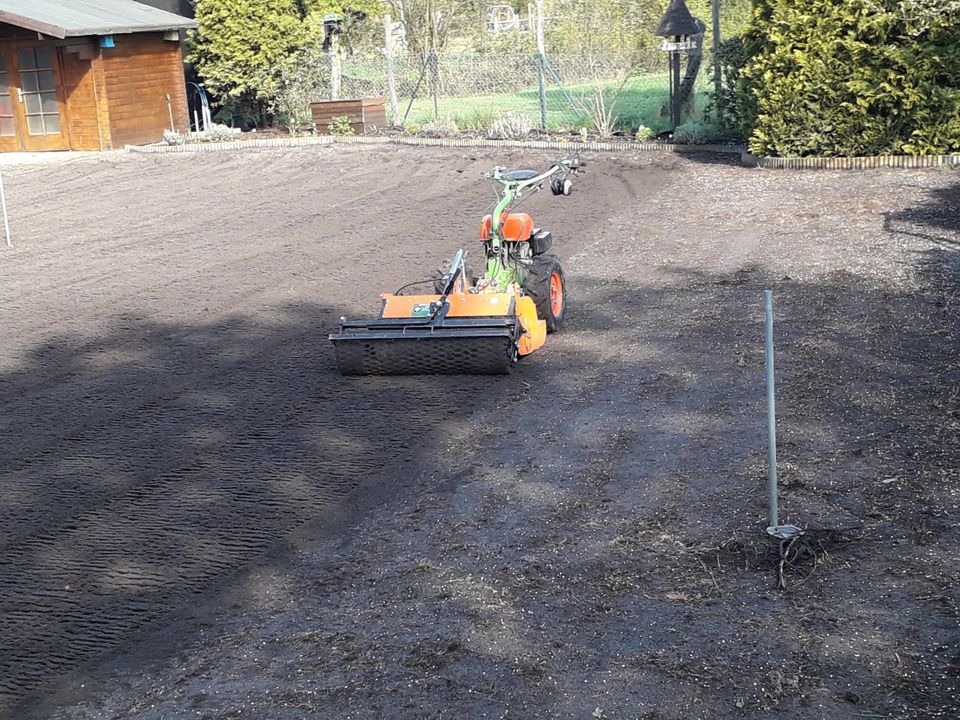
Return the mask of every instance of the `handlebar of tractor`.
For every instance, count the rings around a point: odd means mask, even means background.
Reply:
[[[572,187],[567,175],[581,172],[586,163],[581,158],[578,152],[551,164],[550,168],[542,173],[525,179],[508,179],[503,177],[504,167],[497,166],[485,176],[501,185],[500,198],[496,205],[491,217],[491,233],[495,236],[499,231],[502,215],[517,197],[521,197],[524,190],[532,188],[536,191],[542,189],[543,183],[558,175],[552,182],[552,189],[555,195],[569,195]]]

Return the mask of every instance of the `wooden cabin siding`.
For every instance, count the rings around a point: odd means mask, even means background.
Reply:
[[[179,42],[165,41],[160,33],[144,33],[133,35],[115,35],[116,47],[101,50],[106,100],[109,116],[109,130],[112,147],[120,148],[127,144],[144,144],[160,141],[164,130],[170,128],[170,113],[166,97],[170,95],[175,129],[188,131],[188,110],[181,49]]]
[[[101,150],[111,147],[109,123],[105,102],[102,106],[104,111],[100,112],[101,105],[98,101],[105,91],[101,63],[90,41],[90,59],[83,59],[78,52],[71,52],[70,48],[63,48],[61,64],[68,125],[72,150]]]

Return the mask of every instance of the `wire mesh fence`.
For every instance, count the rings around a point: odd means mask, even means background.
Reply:
[[[632,132],[642,125],[657,131],[669,128],[669,87],[666,54],[654,53],[638,62],[612,56],[553,55],[542,58],[536,53],[443,53],[420,55],[405,53],[392,59],[398,109],[395,117],[388,106],[388,123],[415,129],[434,124],[454,126],[459,130],[486,131],[494,120],[508,112],[526,116],[533,126],[555,131],[598,130],[598,116],[606,115],[616,129]],[[341,63],[338,98],[389,97],[388,64],[385,55],[344,57]],[[706,55],[687,107],[687,117],[702,117],[709,97],[708,59]],[[315,74],[323,79],[312,93],[314,101],[332,99],[333,84],[327,72]]]

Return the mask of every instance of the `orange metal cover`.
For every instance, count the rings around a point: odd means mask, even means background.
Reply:
[[[533,221],[531,216],[527,213],[509,213],[502,216],[502,235],[506,241],[520,242],[529,240],[533,229]],[[491,215],[486,215],[483,219],[481,225],[481,239],[485,241],[489,237],[492,219]]]
[[[527,355],[538,349],[546,342],[546,320],[539,319],[534,301],[528,295],[517,298],[517,314],[524,332],[520,337],[518,344],[518,354]]]
[[[450,306],[446,317],[506,316],[512,314],[511,301],[515,296],[508,293],[475,294],[467,293],[447,296]],[[413,316],[414,305],[426,305],[440,298],[436,295],[409,295],[399,296],[388,294],[382,294],[384,304],[380,318],[409,318]]]

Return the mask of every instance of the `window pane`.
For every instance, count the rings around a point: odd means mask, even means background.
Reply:
[[[5,73],[6,71],[6,60],[4,55],[0,54],[0,73]]]
[[[31,70],[36,68],[36,64],[33,49],[22,49],[18,51],[18,63],[21,70]]]
[[[34,92],[38,90],[38,80],[36,72],[21,72],[22,82],[22,88],[24,92]]]
[[[41,104],[43,113],[57,113],[58,111],[56,92],[47,92],[41,94]]]
[[[11,96],[7,95],[0,95],[0,116],[12,116],[13,112]]]
[[[60,124],[59,115],[53,114],[55,115],[47,115],[43,116],[44,121],[47,134],[60,134]]]
[[[14,122],[12,117],[0,117],[0,136],[10,136],[14,135]]]
[[[25,93],[23,97],[27,114],[39,114],[42,112],[39,93],[28,94]]]
[[[36,48],[35,51],[36,63],[36,67],[40,69],[50,69],[53,67],[52,62],[52,54],[50,48]]]
[[[38,82],[39,86],[38,89],[42,91],[50,91],[55,90],[53,71],[43,71],[38,73]]]
[[[29,133],[32,135],[40,135],[44,134],[43,118],[39,115],[35,115],[33,116],[28,116],[27,119]]]

